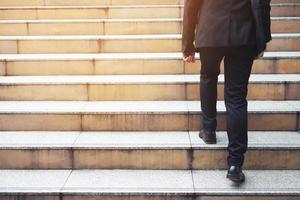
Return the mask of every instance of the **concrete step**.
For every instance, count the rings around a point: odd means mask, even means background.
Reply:
[[[148,75],[153,74],[199,74],[201,65],[198,59],[195,64],[189,64],[182,61],[182,53],[122,53],[120,54],[4,54],[0,55],[0,75],[16,76],[53,75],[139,75],[144,74]],[[300,73],[300,52],[266,52],[264,58],[255,61],[253,66],[252,73],[257,74],[295,74]],[[197,60],[200,55],[197,54]],[[223,74],[223,66],[221,70]]]
[[[197,132],[29,132],[25,132],[0,132],[0,157],[1,161],[0,166],[1,169],[226,169],[227,147],[227,132],[217,132],[218,145],[206,145],[199,137]],[[244,167],[246,169],[300,169],[300,148],[300,132],[249,132],[249,149],[246,156]]]
[[[243,199],[248,200],[297,200],[300,196],[300,189],[299,184],[300,172],[296,170],[245,170],[247,180],[245,184],[239,185],[233,184],[225,178],[226,174],[226,170],[153,170],[0,170],[1,188],[0,192],[4,199],[21,198],[74,200],[109,199],[117,200],[126,199],[138,200],[143,199],[149,199],[162,200],[171,199],[190,200],[194,198],[208,200],[239,200]]]
[[[67,101],[0,101],[0,129],[7,131],[16,131],[21,130],[40,131],[44,130],[51,131],[76,131],[80,130],[85,131],[173,131],[199,130],[201,118],[200,101],[100,101],[96,102],[80,101],[73,102]],[[253,130],[294,131],[299,130],[300,124],[299,116],[300,110],[299,101],[249,101],[249,130]],[[225,130],[225,109],[224,102],[218,102],[218,130]]]
[[[271,25],[271,29],[272,33],[296,33],[298,32],[299,34],[299,29],[298,29],[300,25],[300,17],[273,17],[272,20]],[[300,13],[299,11],[298,13]]]
[[[0,100],[34,100],[38,101],[42,100],[55,101],[71,100],[72,101],[109,101],[122,100],[131,101],[138,100],[142,101],[161,100],[200,100],[200,75],[106,75],[104,76],[13,76],[8,76],[0,77]],[[272,73],[267,75],[252,75],[250,78],[248,97],[249,100],[300,100],[300,74],[278,75]],[[222,100],[224,97],[224,75],[219,76],[219,88],[218,99]]]
[[[183,17],[183,5],[131,5],[127,6],[40,6],[6,7],[0,7],[0,20],[22,20],[29,19],[33,20],[48,19],[123,19],[129,18],[133,19],[152,18],[179,18]],[[271,15],[277,17],[299,17],[300,4],[286,3],[284,4],[272,4]]]
[[[108,36],[0,36],[0,54],[10,54],[55,53],[138,53],[175,52],[179,52],[181,49],[181,35],[112,35]],[[300,51],[300,34],[273,34],[273,41],[268,46],[268,51]]]
[[[130,0],[98,0],[82,1],[70,0],[66,1],[60,0],[10,0],[12,1],[1,0],[0,2],[0,6],[68,6],[95,5],[183,5],[184,1],[185,0],[139,0],[138,3],[136,1]],[[298,0],[272,0],[272,3],[300,3],[300,1]]]
[[[130,35],[147,34],[145,35],[154,34],[181,34],[182,30],[182,19],[178,18],[170,18],[168,19],[161,18],[157,19],[88,19],[46,20],[0,20],[0,35],[8,36],[19,35],[19,36],[26,35],[97,35]],[[300,33],[300,17],[276,17],[272,19],[272,33]]]
[[[12,20],[37,19],[35,20],[42,19],[119,19],[128,18],[132,19],[151,18],[181,18],[183,11],[183,5],[140,5],[118,6],[104,6],[90,5],[88,6],[40,6],[6,7],[0,7],[0,20]]]
[[[274,4],[278,3],[276,4],[290,3],[300,3],[300,0],[272,0],[273,5]]]
[[[293,16],[295,17],[299,16],[299,9],[300,1],[298,2],[294,2],[294,3],[291,1],[287,3],[278,3],[276,4],[274,0],[272,0],[272,1],[271,16],[276,16],[289,17]]]
[[[132,0],[92,0],[86,1],[70,0],[66,1],[62,0],[12,0],[8,2],[8,1],[4,0],[0,0],[0,6],[76,6],[74,5],[79,6],[102,5],[100,6],[107,5],[181,5],[183,4],[183,0],[139,0],[138,3],[136,1]]]

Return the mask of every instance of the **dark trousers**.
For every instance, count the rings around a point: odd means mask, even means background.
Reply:
[[[216,109],[218,76],[220,73],[220,63],[224,58],[224,74],[225,78],[224,97],[226,109],[226,115],[227,133],[229,141],[228,148],[228,165],[242,166],[244,161],[244,155],[247,150],[248,144],[248,135],[247,137],[248,125],[247,97],[249,76],[250,76],[254,58],[255,48],[254,46],[239,46],[235,47],[217,47],[201,48],[200,51],[201,68],[200,83],[201,107],[203,116],[203,128],[209,130],[216,130],[217,124],[216,117],[217,113]]]

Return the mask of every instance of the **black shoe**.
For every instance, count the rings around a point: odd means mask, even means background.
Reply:
[[[216,132],[214,131],[209,131],[204,129],[199,132],[199,137],[207,144],[216,144],[217,142],[216,136]]]
[[[227,178],[236,183],[241,183],[245,181],[245,176],[243,172],[242,173],[242,168],[240,167],[235,166],[231,166],[228,171],[227,176]]]

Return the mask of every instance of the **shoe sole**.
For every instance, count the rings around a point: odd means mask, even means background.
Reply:
[[[217,141],[215,140],[204,140],[199,133],[199,137],[207,144],[217,144]]]
[[[227,175],[226,177],[232,181],[236,183],[243,183],[245,180],[245,178],[239,179],[237,179],[231,176],[232,175]]]

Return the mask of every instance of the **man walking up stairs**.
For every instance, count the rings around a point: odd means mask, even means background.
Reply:
[[[236,184],[226,179],[227,166],[226,161],[227,150],[226,117],[223,89],[225,84],[222,66],[218,82],[216,144],[205,144],[198,136],[203,115],[200,105],[200,71],[202,67],[197,57],[195,63],[183,62],[181,52],[183,0],[92,0],[88,1],[62,0],[0,0],[0,181],[0,199],[87,200],[151,199],[186,200],[270,200],[298,200],[300,196],[300,146],[299,121],[300,51],[300,5],[298,0],[271,0],[272,41],[268,45],[264,57],[254,62],[248,86],[248,147],[243,166],[243,171],[247,177],[244,183]]]
[[[186,0],[184,7],[183,30],[182,48],[184,60],[188,62],[194,62],[196,51],[200,52],[201,68],[200,87],[201,107],[203,117],[202,122],[203,129],[199,132],[199,136],[206,144],[216,144],[217,110],[216,112],[217,94],[217,87],[218,77],[220,73],[220,63],[224,57],[224,72],[225,80],[224,97],[227,114],[226,123],[229,142],[228,147],[228,163],[229,169],[226,177],[235,182],[245,182],[245,176],[242,169],[245,154],[248,146],[248,135],[247,131],[248,127],[247,93],[249,79],[254,59],[262,57],[266,48],[266,43],[271,40],[270,5],[270,1],[264,0],[251,1],[247,0],[210,1]]]

